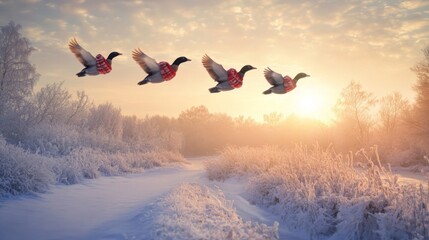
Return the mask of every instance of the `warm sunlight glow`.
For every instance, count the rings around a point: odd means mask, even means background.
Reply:
[[[327,109],[327,97],[321,92],[314,89],[308,89],[303,91],[298,97],[296,108],[295,110],[297,115],[304,117],[312,118],[320,120],[325,122],[329,121],[329,109]]]
[[[316,98],[313,96],[309,96],[303,99],[302,100],[299,105],[299,109],[298,110],[301,115],[310,116],[318,115],[316,114],[319,112],[317,112],[320,107],[320,105]]]

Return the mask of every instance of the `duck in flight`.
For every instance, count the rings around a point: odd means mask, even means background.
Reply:
[[[76,74],[79,78],[87,75],[91,75],[93,76],[101,74],[105,74],[109,73],[112,69],[112,62],[114,58],[122,54],[115,51],[111,52],[106,59],[101,54],[97,54],[95,58],[91,53],[87,51],[79,45],[75,38],[69,42],[69,48],[71,52],[75,54],[76,58],[83,64],[85,68],[80,71],[80,72]]]

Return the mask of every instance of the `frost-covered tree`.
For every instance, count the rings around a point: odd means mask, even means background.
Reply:
[[[366,92],[359,83],[352,81],[347,87],[343,89],[337,102],[334,108],[337,119],[337,126],[341,134],[341,143],[349,146],[345,147],[355,147],[360,148],[368,145],[370,132],[374,122],[371,116],[371,111],[377,101],[375,97],[373,97],[372,93]],[[347,143],[348,139],[352,142]]]
[[[71,97],[70,93],[66,90],[62,88],[62,83],[54,83],[52,84],[48,84],[35,94],[34,101],[35,110],[34,119],[35,124],[39,124],[45,121],[51,123],[65,122],[67,117],[66,111],[70,108],[71,101]]]
[[[277,125],[283,120],[283,115],[281,113],[275,112],[271,112],[273,113],[265,114],[264,114],[263,118],[265,123],[272,126]]]
[[[426,150],[429,150],[429,90],[429,46],[423,50],[424,56],[424,60],[423,60],[417,64],[411,69],[417,74],[417,82],[414,88],[416,95],[415,104],[409,119],[408,120],[408,124],[410,127],[411,131],[419,140],[423,145]]]
[[[17,138],[25,123],[28,117],[28,109],[27,98],[31,95],[34,86],[39,77],[34,67],[29,61],[29,56],[35,50],[31,46],[29,40],[21,35],[20,31],[21,26],[11,22],[7,25],[0,27],[0,123],[0,132],[9,138]]]
[[[403,98],[403,96],[399,92],[395,92],[391,94],[382,98],[380,102],[380,109],[379,111],[381,123],[381,133],[384,139],[385,144],[389,147],[392,145],[393,141],[397,139],[398,135],[399,129],[403,122],[402,120],[405,115],[405,111],[409,108],[409,104],[407,100]]]
[[[111,137],[117,138],[122,136],[122,117],[120,108],[116,108],[110,103],[104,103],[106,104],[101,104],[96,107],[94,107],[89,110],[88,121],[87,125],[89,130],[94,131],[98,133],[106,134]]]
[[[71,124],[80,124],[84,119],[84,115],[87,111],[90,104],[87,95],[83,92],[77,91],[77,99],[73,99],[71,94],[67,90],[63,88],[63,83],[53,83],[45,86],[35,93],[32,101],[33,111],[33,115],[31,119],[31,122],[36,125],[44,122],[70,125]]]
[[[226,146],[232,142],[234,130],[234,123],[231,117],[224,114],[211,114],[205,106],[199,106],[197,107],[193,107],[182,112],[179,116],[178,121],[185,140],[184,147],[184,153],[196,155],[200,154],[212,154],[216,151]]]

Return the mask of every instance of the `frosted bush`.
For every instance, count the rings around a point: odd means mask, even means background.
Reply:
[[[92,149],[86,148],[79,148],[73,150],[69,155],[56,158],[56,163],[54,169],[57,178],[57,182],[65,184],[75,184],[81,182],[84,178],[92,179],[97,178],[100,174],[99,170],[102,164],[103,159],[100,155],[100,152]]]
[[[382,168],[375,148],[372,152],[359,151],[357,155],[343,155],[337,154],[331,149],[324,150],[316,146],[311,148],[300,146],[286,150],[271,147],[259,148],[229,148],[223,151],[219,160],[210,161],[207,165],[207,174],[210,179],[222,180],[232,176],[250,176],[248,195],[251,202],[267,207],[285,219],[291,229],[301,229],[307,231],[310,236],[318,238],[322,236],[339,239],[422,239],[429,236],[429,214],[427,208],[429,201],[428,188],[400,185],[397,178],[388,171]],[[359,158],[361,168],[357,169],[354,166],[355,158]]]
[[[232,201],[227,201],[224,196],[222,191],[218,190],[216,191],[200,185],[199,184],[183,184],[176,188],[168,195],[157,203],[161,212],[155,220],[155,224],[152,231],[153,239],[181,239],[185,240],[200,239],[211,239],[215,240],[234,239],[279,239],[277,222],[271,227],[264,224],[245,222],[238,216],[233,207]]]
[[[79,133],[75,127],[61,124],[53,124],[43,123],[45,124],[40,124],[30,129],[27,134],[25,139],[23,139],[22,144],[27,148],[35,152],[48,156],[57,156],[66,155],[70,153],[73,149],[81,145]]]
[[[205,166],[207,170],[208,178],[212,180],[220,180],[225,179],[233,175],[258,175],[278,164],[285,152],[280,151],[277,147],[269,146],[261,148],[239,147],[241,148],[233,147],[228,147],[221,151],[220,160],[214,161],[209,161]]]
[[[150,168],[168,165],[174,163],[186,162],[186,161],[181,154],[167,151],[157,152],[152,151],[148,152],[106,153],[101,151],[88,148],[80,148],[72,151],[69,155],[58,158],[54,170],[56,174],[58,182],[66,184],[73,184],[81,182],[84,178],[91,179],[96,178],[101,175],[109,176],[140,172]]]
[[[28,192],[43,192],[47,190],[49,184],[54,183],[54,175],[52,171],[53,160],[50,158],[35,154],[30,153],[18,147],[6,143],[4,139],[0,137],[0,196],[15,195]]]

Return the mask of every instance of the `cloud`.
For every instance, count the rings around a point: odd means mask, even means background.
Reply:
[[[403,8],[409,10],[413,10],[421,7],[428,6],[429,4],[427,1],[404,1],[399,5]]]
[[[54,19],[49,18],[45,19],[45,22],[52,24],[58,28],[62,30],[64,30],[68,29],[68,24],[65,20],[61,19]]]
[[[25,34],[29,37],[28,38],[32,40],[33,41],[41,41],[46,39],[46,35],[44,31],[44,30],[39,27],[28,27],[24,29]]]
[[[154,21],[148,16],[148,14],[143,11],[139,11],[133,15],[134,19],[140,24],[144,24],[149,26],[153,26],[154,25]]]
[[[177,26],[179,25],[175,23],[171,23],[169,24],[165,24],[161,27],[159,31],[160,33],[173,35],[177,37],[183,37],[186,33],[186,32],[183,27]]]

